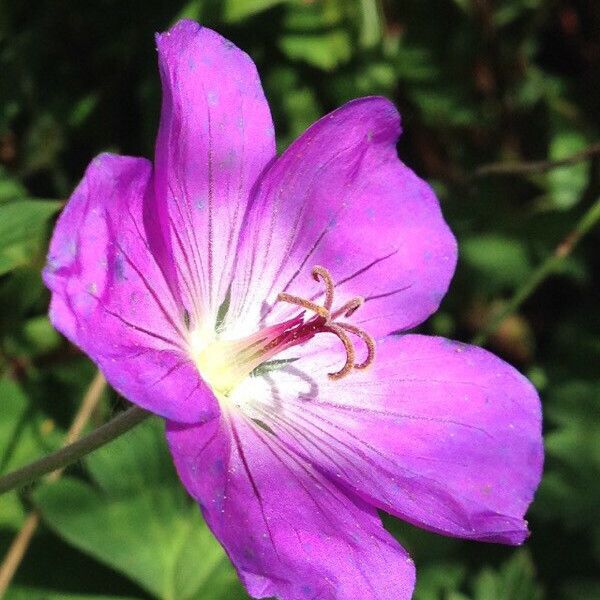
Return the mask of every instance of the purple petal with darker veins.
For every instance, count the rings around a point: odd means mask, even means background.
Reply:
[[[358,295],[367,299],[357,314],[357,323],[376,336],[417,325],[436,310],[449,285],[456,264],[456,243],[441,214],[437,200],[431,188],[398,159],[395,146],[400,133],[400,118],[394,106],[385,98],[371,97],[352,101],[318,121],[270,166],[261,180],[240,240],[240,257],[233,282],[230,320],[240,319],[254,324],[268,305],[272,307],[279,292],[321,299],[322,288],[311,278],[311,267],[321,265],[331,272],[336,283],[336,297],[338,305]],[[268,316],[273,322],[284,319],[292,308],[279,302]]]
[[[321,475],[315,468],[282,445],[278,439],[261,427],[239,415],[230,414],[200,426],[185,426],[168,422],[167,437],[179,475],[189,492],[199,503],[208,524],[227,552],[251,595],[256,598],[275,596],[281,600],[352,600],[408,600],[411,596],[415,578],[414,565],[406,553],[383,528],[375,510],[354,496],[346,494]]]
[[[94,160],[60,216],[52,238],[44,280],[52,292],[50,316],[54,325],[96,362],[112,386],[129,400],[157,414],[185,422],[196,422],[218,414],[218,407],[212,393],[201,380],[195,366],[187,356],[185,322],[182,308],[176,300],[149,248],[149,242],[142,216],[152,191],[151,163],[143,159],[103,154]]]
[[[190,313],[193,326],[212,326],[228,291],[239,231],[251,189],[260,173],[275,154],[274,132],[269,109],[253,62],[247,55],[217,33],[194,22],[183,20],[165,33],[156,36],[163,92],[161,119],[156,145],[155,170],[156,211],[162,227],[164,242],[177,269],[176,274],[166,260],[163,269],[177,282],[180,298]]]
[[[343,380],[333,382],[326,376],[341,363],[339,352],[329,350],[313,351],[284,368],[269,373],[254,385],[253,401],[246,410],[265,423],[285,445],[320,467],[335,481],[376,506],[417,525],[452,536],[515,544],[521,543],[527,536],[527,524],[523,518],[540,480],[543,458],[540,403],[534,387],[512,367],[485,350],[440,338],[410,335],[388,337],[378,343],[375,363],[366,371],[355,371]]]

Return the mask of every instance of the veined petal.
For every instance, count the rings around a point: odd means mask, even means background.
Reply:
[[[186,354],[186,327],[183,310],[174,297],[150,249],[148,230],[152,229],[152,215],[146,211],[152,192],[152,172],[150,163],[144,159],[103,154],[94,159],[60,216],[52,238],[44,280],[52,292],[50,315],[53,324],[96,362],[112,386],[129,400],[163,416],[189,422],[207,418],[218,410],[213,394],[200,379],[197,370]]]
[[[319,466],[334,480],[374,505],[417,525],[452,536],[515,544],[521,543],[527,536],[527,524],[523,518],[540,480],[543,459],[540,404],[535,388],[511,366],[483,349],[433,337],[410,335],[388,337],[378,343],[376,360],[367,371],[353,371],[347,378],[332,382],[326,375],[340,364],[340,354],[327,349],[314,353],[256,379],[245,411],[264,422],[285,445]]]
[[[180,21],[170,31],[156,36],[163,91],[163,100],[159,133],[156,144],[155,169],[156,211],[163,230],[165,246],[169,248],[178,272],[171,275],[176,281],[180,296],[191,317],[193,327],[214,325],[220,306],[227,294],[240,225],[247,206],[249,193],[259,174],[275,154],[274,132],[269,109],[254,64],[246,54],[215,32],[192,21]]]
[[[406,553],[383,528],[374,509],[351,495],[347,495],[321,475],[313,466],[293,453],[268,431],[240,415],[232,414],[199,426],[186,426],[168,422],[167,437],[179,475],[189,492],[199,503],[207,522],[228,553],[250,594],[256,598],[276,597],[281,600],[319,599],[324,600],[409,600],[414,584],[414,565]]]
[[[318,121],[272,164],[261,179],[240,239],[240,257],[233,282],[229,320],[241,319],[251,324],[261,317],[276,321],[284,319],[294,309],[280,303],[273,308],[278,292],[322,300],[322,288],[311,278],[311,267],[319,264],[330,271],[336,284],[336,297],[340,304],[356,296],[363,296],[367,301],[357,314],[355,323],[365,328],[375,336],[417,325],[436,310],[449,285],[456,264],[456,243],[441,214],[437,200],[431,188],[398,159],[395,146],[400,133],[400,117],[392,104],[384,98],[370,97],[352,101]]]

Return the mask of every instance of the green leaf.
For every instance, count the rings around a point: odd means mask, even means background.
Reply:
[[[14,586],[9,589],[2,600],[140,600],[130,598],[111,596],[89,595],[72,594],[50,590],[46,590],[19,586]]]
[[[296,0],[289,3],[289,8],[285,14],[284,24],[287,30],[297,32],[309,33],[323,30],[341,25],[352,8],[352,3],[347,2],[347,0],[323,0],[317,1]]]
[[[286,0],[226,0],[224,6],[224,17],[225,21],[233,22],[237,22],[256,14],[283,3]]]
[[[85,463],[93,484],[72,478],[64,478],[55,484],[36,489],[34,499],[48,525],[71,544],[129,577],[160,600],[190,600],[198,598],[231,599],[241,597],[241,588],[223,551],[202,520],[198,507],[189,500],[176,475],[165,442],[162,427],[158,421],[149,421],[86,458]]]
[[[39,416],[30,404],[29,400],[19,385],[13,380],[3,376],[0,380],[0,475],[23,465],[54,449],[58,444],[59,436],[52,422]],[[21,525],[25,515],[20,501],[16,492],[12,492],[1,498],[0,505],[0,526],[15,529]]]
[[[21,328],[26,315],[31,313],[39,304],[45,293],[45,289],[38,268],[32,266],[28,267],[18,268],[11,272],[10,277],[4,277],[0,285],[0,334],[4,335],[8,332],[16,332]]]
[[[469,15],[473,11],[473,7],[472,2],[469,1],[471,0],[453,0],[453,1],[459,9],[463,11],[465,14]]]
[[[292,60],[300,60],[323,70],[331,71],[351,58],[351,40],[348,32],[342,28],[324,33],[306,33],[298,34],[292,33],[283,35],[280,40],[280,46],[284,53]]]
[[[59,210],[61,203],[56,201],[32,200],[24,200],[20,201],[0,203],[0,275],[4,274],[19,266],[30,264],[33,258],[39,253],[42,242],[44,227],[50,218]]]
[[[471,126],[481,118],[475,106],[470,104],[460,91],[439,88],[439,86],[429,87],[419,89],[415,88],[411,94],[412,99],[419,108],[426,123],[434,127],[460,127]],[[428,72],[426,67],[422,75],[427,76]]]
[[[419,570],[414,596],[414,600],[438,600],[441,598],[446,598],[450,592],[456,592],[459,588],[465,577],[465,567],[461,565],[444,563],[438,563]]]
[[[50,322],[46,315],[41,315],[27,320],[23,324],[22,328],[19,332],[18,340],[16,342],[16,347],[21,352],[31,357],[36,357],[50,352],[57,349],[62,343],[62,339],[60,335]],[[14,353],[15,348],[11,348]]]
[[[27,192],[23,185],[15,179],[8,176],[5,170],[0,165],[0,203],[21,198],[27,195]]]
[[[302,87],[302,88],[290,90],[286,96],[283,103],[287,115],[295,125],[290,132],[291,139],[294,139],[302,133],[316,120],[320,117],[319,107],[314,93],[309,87]]]
[[[463,259],[475,276],[478,286],[493,294],[501,291],[506,288],[512,289],[527,279],[532,269],[531,262],[523,242],[497,234],[486,234],[468,237],[461,242],[461,254]]]
[[[546,174],[547,185],[552,204],[556,209],[567,210],[576,205],[587,186],[590,175],[590,166],[588,160],[573,164],[553,169]],[[571,130],[558,132],[552,139],[549,150],[549,160],[553,161],[566,158],[585,148],[587,144],[585,136],[579,132]]]
[[[398,46],[394,56],[394,76],[404,82],[430,82],[439,80],[440,76],[440,71],[433,61],[430,49],[417,46],[411,46],[403,43]],[[433,103],[439,105],[444,100],[436,99]],[[431,90],[427,91],[420,91],[427,96],[431,94]],[[446,96],[446,93],[440,93],[440,96]],[[457,107],[452,106],[451,111]],[[417,95],[420,93],[415,90]],[[449,97],[447,101],[451,101]]]
[[[559,518],[570,530],[582,530],[594,537],[598,550],[597,554],[600,561],[600,443],[600,382],[573,381],[556,388],[550,397],[545,410],[546,420],[555,427],[547,433],[545,441],[547,457],[544,476],[534,508],[536,513],[547,518]]]
[[[473,600],[540,600],[543,596],[542,591],[536,580],[535,570],[529,554],[525,551],[518,551],[497,571],[483,569],[473,582]]]
[[[69,125],[72,127],[79,127],[83,125],[97,107],[99,99],[97,95],[93,94],[90,94],[85,96],[75,103],[71,110],[71,113],[69,119]]]
[[[371,48],[375,46],[380,42],[382,34],[382,29],[381,14],[382,10],[374,0],[360,0],[360,13],[361,17],[360,38],[361,46],[365,48]]]
[[[493,16],[493,21],[498,28],[505,27],[511,24],[518,19],[523,17],[523,14],[528,11],[533,11],[538,7],[542,0],[504,0],[496,10]]]
[[[0,444],[0,474],[21,466],[58,446],[60,434],[56,431],[52,422],[39,415],[28,399],[21,388],[14,380],[5,377],[0,379]]]
[[[20,528],[26,517],[26,513],[17,493],[18,492],[14,490],[3,495],[0,505],[0,529],[16,530]]]
[[[514,91],[513,99],[514,103],[522,109],[530,109],[537,103],[545,99],[552,103],[563,91],[563,85],[562,80],[540,69],[532,64],[529,69],[523,74],[523,78],[517,82]]]

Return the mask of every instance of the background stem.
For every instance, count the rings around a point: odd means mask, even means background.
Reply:
[[[571,231],[556,248],[552,254],[534,271],[532,275],[516,292],[512,298],[489,322],[473,340],[474,345],[483,345],[497,329],[507,316],[516,311],[519,307],[538,287],[549,275],[553,273],[563,260],[570,254],[581,239],[600,219],[600,197],[595,202]]]
[[[40,477],[57,469],[61,469],[74,462],[123,434],[137,425],[148,417],[150,413],[138,407],[134,406],[115,417],[110,421],[90,433],[81,439],[26,466],[0,478],[0,495],[12,489],[26,486]]]
[[[539,173],[584,161],[595,156],[600,155],[600,143],[594,143],[580,151],[561,159],[555,160],[546,160],[526,162],[522,161],[507,162],[505,161],[483,165],[477,168],[472,174],[471,179],[476,179],[491,176],[516,176],[529,175],[535,173]]]

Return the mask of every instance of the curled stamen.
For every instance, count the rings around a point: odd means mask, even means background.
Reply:
[[[291,295],[283,292],[278,295],[277,300],[300,306],[314,312],[318,315],[328,320],[330,314],[328,309],[318,305],[314,303],[307,299]]]
[[[333,323],[328,323],[325,328],[326,331],[329,331],[337,336],[342,342],[346,351],[346,361],[343,367],[339,371],[332,373],[328,373],[328,377],[333,380],[338,380],[344,377],[350,373],[354,366],[355,358],[355,351],[354,346],[342,327]]]
[[[360,297],[355,297],[349,301],[340,308],[333,312],[330,318],[333,320],[343,314],[345,317],[349,317],[360,307],[364,304],[364,298]]]
[[[312,270],[313,279],[318,282],[320,280],[325,284],[325,300],[323,305],[326,310],[330,311],[333,302],[334,292],[334,282],[332,277],[328,270],[320,266],[315,266]]]
[[[346,352],[346,361],[343,367],[339,371],[327,374],[331,380],[337,380],[346,376],[354,369],[365,369],[373,363],[375,356],[375,341],[370,335],[361,329],[348,323],[339,323],[335,320],[340,316],[350,317],[366,301],[361,297],[356,297],[348,301],[340,308],[331,312],[334,299],[334,281],[329,271],[323,267],[315,266],[312,270],[313,280],[323,282],[325,288],[324,293],[325,297],[323,307],[310,300],[283,292],[278,295],[277,300],[293,304],[314,312],[322,321],[309,320],[306,324],[310,329],[303,332],[303,335],[311,337],[320,331],[332,333],[338,337],[343,344]],[[346,331],[361,338],[367,348],[367,358],[362,362],[356,364],[356,350]],[[300,332],[296,332],[294,340],[300,336]]]
[[[372,336],[363,330],[349,323],[338,323],[336,325],[341,328],[354,334],[361,338],[367,347],[367,357],[362,363],[354,363],[353,368],[356,369],[365,369],[371,365],[375,358],[375,341]]]

